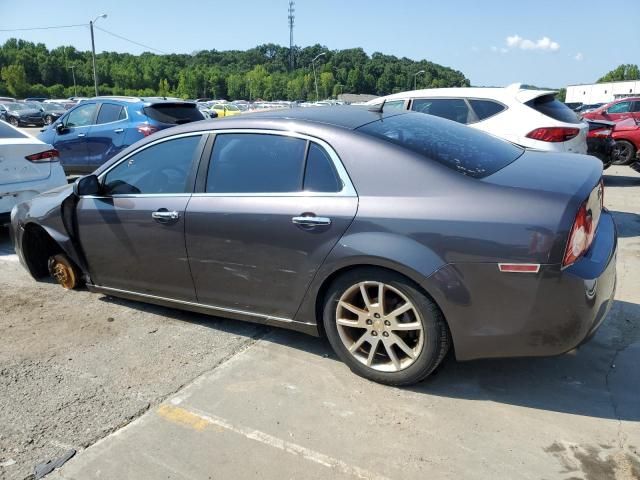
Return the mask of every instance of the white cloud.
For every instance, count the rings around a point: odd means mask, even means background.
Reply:
[[[528,39],[526,39],[516,34],[506,38],[506,44],[508,48],[518,48],[524,50],[558,51],[560,47],[559,43],[550,39],[549,37],[545,36],[535,41]]]
[[[578,52],[574,57],[575,60],[578,61],[582,61],[584,57],[584,55],[580,52]]]

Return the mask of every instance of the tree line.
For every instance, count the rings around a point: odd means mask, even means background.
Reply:
[[[357,93],[383,95],[413,89],[415,81],[418,88],[470,86],[469,80],[459,71],[424,60],[417,61],[376,52],[370,56],[361,48],[330,50],[319,44],[303,48],[294,47],[295,69],[289,69],[289,48],[273,44],[266,44],[244,51],[235,50],[229,51],[204,50],[189,54],[157,54],[146,52],[140,55],[112,52],[98,53],[96,59],[100,95],[173,96],[184,98],[199,98],[203,97],[252,100],[315,100],[316,94],[311,60],[318,54],[325,53],[315,62],[319,99],[334,97],[342,93]],[[17,97],[40,96],[59,98],[94,95],[91,51],[80,51],[71,46],[59,47],[49,50],[44,44],[9,38],[0,48],[0,94]],[[77,85],[74,90],[73,74]]]

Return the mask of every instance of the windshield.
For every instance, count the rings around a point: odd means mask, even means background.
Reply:
[[[15,110],[17,111],[21,110],[25,110],[29,108],[24,104],[14,103],[10,103],[5,105],[7,109],[11,110]]]
[[[510,143],[469,127],[431,115],[409,113],[387,117],[360,127],[356,130],[361,132],[390,142],[408,149],[460,173],[475,178],[483,178],[498,171],[518,158],[525,150]]]
[[[58,104],[54,103],[47,103],[42,105],[45,111],[50,111],[65,110],[63,105]]]

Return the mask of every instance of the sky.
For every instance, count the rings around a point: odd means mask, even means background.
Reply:
[[[424,59],[459,70],[476,86],[504,86],[515,82],[557,88],[571,84],[595,82],[598,78],[622,63],[640,63],[640,11],[637,0],[618,0],[613,3],[591,0],[581,2],[557,0],[518,1],[424,0],[296,0],[294,43],[300,47],[318,43],[332,49],[361,47],[369,54],[377,51],[416,60]],[[103,13],[109,15],[95,25],[113,33],[164,52],[189,53],[205,49],[225,50],[250,48],[260,44],[273,43],[288,46],[289,38],[287,19],[288,1],[230,0],[155,0],[149,3],[130,0],[19,0],[0,0],[0,30],[65,25],[83,24]],[[87,26],[60,29],[23,31],[0,31],[0,44],[13,37],[46,44],[49,48],[70,44],[81,50],[90,50],[90,36]],[[149,50],[96,29],[96,50],[138,53]]]

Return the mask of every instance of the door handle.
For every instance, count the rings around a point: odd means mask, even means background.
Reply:
[[[156,221],[160,223],[167,223],[179,220],[179,213],[176,211],[169,211],[163,208],[156,211],[152,212],[151,217]]]
[[[77,136],[80,137],[85,137],[86,134],[84,133],[78,133]]]
[[[292,218],[292,223],[299,225],[303,227],[326,226],[331,224],[331,219],[326,217],[308,216],[302,215],[304,216],[297,216]]]
[[[116,133],[121,133],[125,130],[122,128],[118,128],[113,131]]]

